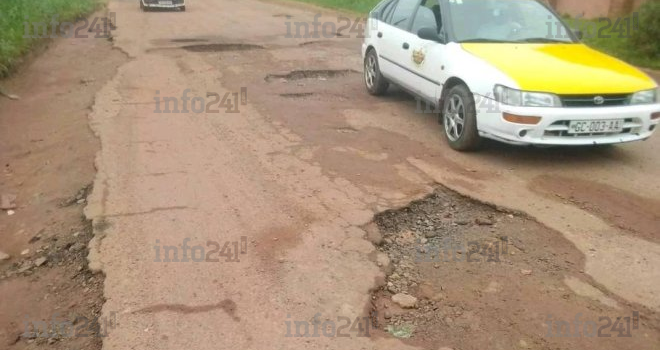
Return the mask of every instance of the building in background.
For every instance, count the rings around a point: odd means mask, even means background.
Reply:
[[[650,0],[547,0],[556,10],[561,15],[567,14],[573,17],[581,16],[585,18],[612,17],[620,16],[628,14],[632,12],[636,9],[643,3]]]

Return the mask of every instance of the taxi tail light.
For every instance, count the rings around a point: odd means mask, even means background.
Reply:
[[[540,122],[542,118],[541,117],[533,116],[524,116],[507,113],[505,113],[507,112],[503,113],[503,117],[506,121],[519,124],[535,125],[539,123]]]
[[[660,119],[660,112],[656,112],[651,114],[651,119],[654,120]]]

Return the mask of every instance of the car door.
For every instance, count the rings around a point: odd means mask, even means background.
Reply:
[[[442,26],[441,6],[438,0],[423,0],[412,21],[411,32],[415,34],[409,39],[410,49],[406,67],[411,73],[409,78],[415,88],[414,92],[430,102],[436,103],[439,99],[441,93],[442,85],[445,79],[443,71],[443,67],[447,58],[446,44],[423,39],[416,35],[421,28],[433,28],[440,37],[444,37]]]
[[[381,72],[391,81],[408,89],[412,88],[409,77],[410,73],[406,71],[405,65],[409,55],[411,34],[409,31],[415,11],[422,0],[400,0],[394,5],[394,9],[384,21],[381,21],[377,31],[378,41],[379,64],[381,68]]]
[[[379,56],[379,67],[382,74],[389,80],[393,80],[392,78],[395,73],[390,63],[383,59],[382,53],[387,51],[388,39],[391,35],[384,36],[384,32],[389,33],[390,31],[388,23],[394,9],[397,5],[399,0],[392,0],[390,1],[384,1],[377,6],[369,15],[370,15],[368,26],[365,31],[366,35],[365,42],[365,46],[371,45],[375,47],[376,51]]]

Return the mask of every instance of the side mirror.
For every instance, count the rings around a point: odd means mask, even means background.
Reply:
[[[421,39],[433,41],[440,43],[444,43],[444,41],[438,33],[436,28],[428,27],[424,27],[419,30],[417,34]]]
[[[573,32],[578,39],[583,39],[584,35],[584,33],[580,30],[573,30]]]

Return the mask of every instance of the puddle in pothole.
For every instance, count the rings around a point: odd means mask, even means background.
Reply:
[[[323,78],[328,79],[342,77],[346,76],[350,74],[359,73],[356,71],[348,69],[342,70],[299,70],[293,71],[287,74],[268,74],[264,79],[269,82],[276,79],[282,79],[286,81],[292,81],[306,79],[319,79]]]

